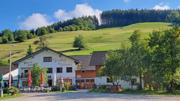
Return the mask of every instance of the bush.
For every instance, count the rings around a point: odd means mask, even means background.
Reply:
[[[4,88],[3,91],[3,93],[7,94],[8,92],[8,88]]]
[[[77,89],[76,85],[71,85],[69,88],[69,90],[76,90]]]
[[[2,37],[0,35],[0,43],[2,43]]]
[[[43,91],[47,93],[50,92],[50,89],[44,89]]]
[[[7,93],[13,95],[15,95],[19,93],[19,89],[15,87],[10,87],[9,89],[8,87]]]
[[[110,92],[110,88],[107,87],[109,86],[103,85],[96,88],[94,88],[90,91],[93,92],[98,92],[105,93]]]
[[[54,91],[61,91],[60,86],[53,86],[51,90]],[[65,90],[65,88],[62,88],[62,92],[66,91]]]
[[[58,86],[53,86],[52,89],[52,91],[60,91],[60,87]]]
[[[72,87],[71,83],[69,82],[65,82],[64,84],[65,90],[70,90]]]

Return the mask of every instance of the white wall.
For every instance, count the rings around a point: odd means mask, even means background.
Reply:
[[[103,77],[96,77],[95,80],[95,84],[98,85],[112,85],[112,83],[108,83],[107,81],[107,77],[105,76],[101,76]],[[118,80],[119,84],[119,86],[120,84],[122,88],[127,89],[127,88],[131,89],[131,82],[129,81],[122,80]],[[136,89],[137,87],[138,86],[133,86],[133,89]],[[139,82],[138,79],[137,77],[137,82]]]
[[[95,84],[98,85],[107,85],[107,77],[105,76],[101,76],[103,77],[96,77],[95,80]]]

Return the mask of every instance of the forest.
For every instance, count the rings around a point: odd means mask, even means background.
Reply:
[[[178,24],[180,20],[180,10],[139,10],[135,9],[129,10],[120,10],[116,9],[118,10],[105,11],[102,13],[101,18],[102,22],[102,26],[100,27],[108,27],[125,26],[131,24],[145,22],[168,22],[172,23],[171,22],[175,24]]]

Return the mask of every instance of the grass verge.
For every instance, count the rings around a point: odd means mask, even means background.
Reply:
[[[148,95],[179,95],[180,97],[180,90],[177,90],[173,93],[169,93],[165,91],[158,91],[144,90],[124,90],[118,93],[121,94],[135,94]]]
[[[180,90],[177,90],[173,93],[169,93],[165,91],[159,91],[145,90],[135,90],[125,89],[121,91],[116,94],[127,94],[142,95],[175,95],[180,96]],[[106,89],[102,88],[104,89],[100,88],[96,88],[98,89],[92,89],[88,92],[102,93],[112,93],[110,89],[104,88]]]
[[[2,97],[0,97],[0,100],[5,99],[14,98],[22,96],[22,94],[18,94],[14,95],[13,96],[8,94],[4,94],[4,96]]]

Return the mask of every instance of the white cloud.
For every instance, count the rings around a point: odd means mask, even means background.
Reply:
[[[100,15],[102,12],[101,10],[92,8],[90,5],[86,4],[77,4],[74,10],[70,11],[66,11],[61,9],[57,10],[54,14],[54,17],[61,21],[63,21],[74,18],[85,16],[96,16],[98,19],[100,23]]]
[[[159,4],[154,6],[153,9],[158,10],[167,10],[171,8],[169,6],[162,3]]]
[[[20,28],[23,29],[29,30],[30,29],[37,29],[35,28],[46,26],[52,24],[47,20],[47,16],[43,14],[37,13],[33,13],[31,16],[27,17],[24,21],[20,23]]]
[[[127,3],[131,1],[132,0],[123,0],[123,2]]]

